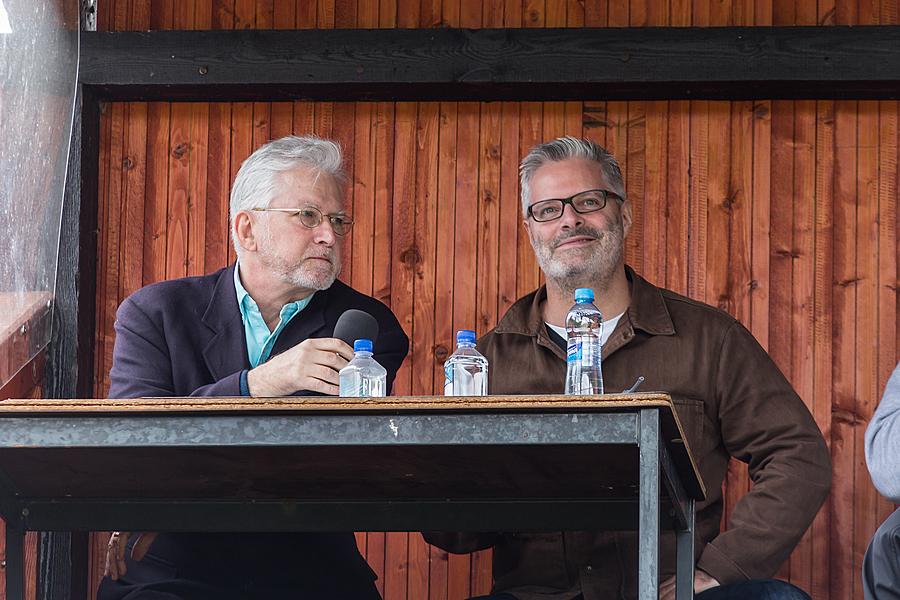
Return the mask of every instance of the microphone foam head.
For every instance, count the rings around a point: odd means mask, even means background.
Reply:
[[[372,340],[373,344],[377,339],[379,327],[376,319],[367,313],[363,311],[355,309],[349,309],[340,316],[335,326],[333,337],[342,340],[352,347],[355,340],[362,339]]]

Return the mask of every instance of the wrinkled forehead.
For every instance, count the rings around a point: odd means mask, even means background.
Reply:
[[[288,207],[292,208],[308,206],[312,206],[326,213],[336,213],[344,211],[344,200],[343,189],[335,178],[331,175],[314,168],[305,166],[300,166],[277,174],[274,179],[276,188],[271,207]]]

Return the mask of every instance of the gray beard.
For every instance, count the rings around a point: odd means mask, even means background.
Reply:
[[[275,269],[275,273],[281,280],[291,284],[298,288],[308,289],[320,291],[330,288],[339,273],[333,271],[327,275],[315,275],[304,272],[301,268],[296,268],[292,270],[287,270]],[[337,266],[338,272],[341,266]]]
[[[533,243],[537,261],[547,280],[566,294],[571,296],[578,287],[591,287],[596,293],[607,288],[622,262],[624,238],[624,229],[620,220],[609,230],[605,231],[587,227],[580,227],[548,242],[537,244]],[[600,241],[589,248],[566,250],[568,260],[564,263],[553,256],[557,246],[566,239],[577,236],[590,236]]]
[[[267,228],[261,236],[262,245],[260,251],[260,259],[279,280],[298,288],[320,291],[331,287],[340,272],[342,265],[334,262],[334,254],[330,257],[332,269],[328,274],[306,272],[302,265],[291,264],[276,252],[272,251],[274,247],[273,240]]]

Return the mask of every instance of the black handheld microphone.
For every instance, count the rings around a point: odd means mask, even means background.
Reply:
[[[349,346],[353,347],[355,339],[367,339],[371,340],[374,346],[378,335],[379,328],[377,320],[369,314],[363,311],[355,309],[350,309],[342,313],[335,325],[333,337],[345,341]]]

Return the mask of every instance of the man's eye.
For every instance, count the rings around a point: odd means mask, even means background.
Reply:
[[[581,205],[587,207],[592,207],[596,206],[600,203],[597,199],[593,198],[586,198],[581,201]]]
[[[296,214],[302,219],[308,219],[312,218],[316,215],[313,211],[309,210],[299,210]]]
[[[554,206],[550,206],[548,207],[544,207],[539,210],[539,214],[544,217],[554,215],[558,212],[558,208]]]

